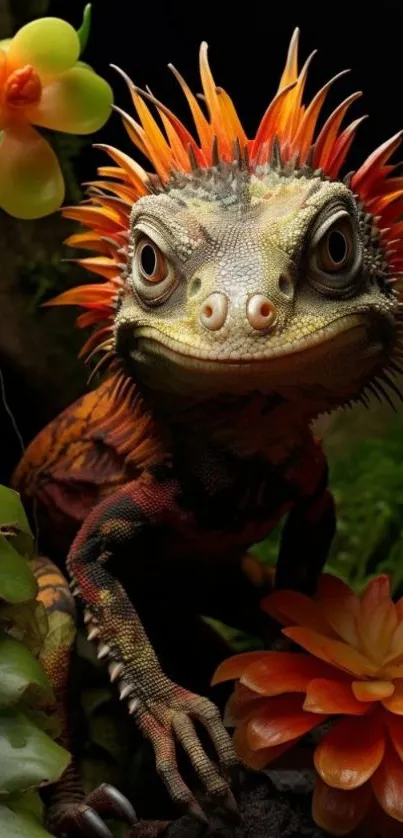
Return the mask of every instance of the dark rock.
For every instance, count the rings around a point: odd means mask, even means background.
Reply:
[[[164,829],[163,823],[152,832],[151,824],[139,824],[131,838],[146,838],[159,835],[165,838],[325,838],[326,833],[313,823],[311,815],[311,795],[289,791],[280,793],[270,779],[262,773],[248,772],[244,771],[241,776],[238,790],[236,795],[239,807],[240,820],[237,824],[220,808],[201,798],[200,802],[210,822],[209,827],[188,816],[183,816]]]

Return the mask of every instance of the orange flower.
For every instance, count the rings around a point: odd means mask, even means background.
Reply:
[[[235,728],[235,743],[240,756],[250,767],[263,768],[296,743],[304,734],[325,722],[334,722],[315,749],[314,762],[318,777],[313,800],[313,817],[318,824],[333,835],[347,835],[366,818],[365,837],[394,835],[399,823],[403,824],[403,598],[394,604],[391,598],[388,576],[380,576],[369,583],[360,599],[344,582],[330,575],[322,575],[316,596],[312,599],[294,591],[277,591],[262,601],[262,608],[284,625],[283,634],[303,648],[308,654],[274,651],[245,653],[225,661],[216,671],[213,683],[237,678],[237,684],[226,708],[226,724]]]
[[[64,182],[56,155],[47,141],[32,125],[73,134],[88,134],[97,130],[108,120],[112,104],[112,92],[108,84],[89,67],[78,59],[88,33],[90,6],[86,7],[82,29],[77,33],[69,23],[55,18],[40,18],[22,27],[13,38],[0,42],[0,207],[17,218],[38,218],[56,210],[62,203],[64,196]]]

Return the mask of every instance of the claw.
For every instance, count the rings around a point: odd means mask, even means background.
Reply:
[[[203,825],[208,825],[209,821],[206,815],[200,806],[196,801],[194,801],[188,805],[188,811],[189,815],[193,817]]]
[[[241,763],[237,763],[231,766],[222,767],[222,773],[231,788],[237,794],[240,788],[241,782]]]
[[[220,801],[221,805],[225,810],[229,817],[231,821],[235,822],[239,822],[241,817],[237,803],[231,791],[229,791],[225,798]]]
[[[135,825],[138,821],[136,813],[129,800],[115,788],[113,786],[106,784],[102,788],[106,797],[108,798],[116,815],[127,822],[131,826]]]
[[[82,803],[72,803],[59,807],[55,806],[55,811],[49,816],[49,826],[54,826],[49,830],[58,835],[72,834],[87,838],[113,838],[112,833],[103,821],[102,817],[115,817],[124,821],[131,827],[138,823],[137,816],[131,804],[124,795],[112,786],[105,783],[91,792]]]
[[[109,829],[100,817],[94,810],[87,808],[81,813],[82,825],[82,829],[85,835],[89,838],[113,838],[112,834]]]

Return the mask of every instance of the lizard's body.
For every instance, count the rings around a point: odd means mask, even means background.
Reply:
[[[401,236],[401,179],[384,180],[391,170],[385,163],[401,138],[394,139],[345,184],[336,179],[356,126],[339,133],[341,119],[355,96],[338,108],[313,144],[315,124],[324,92],[304,111],[300,106],[306,70],[297,75],[295,35],[277,98],[266,113],[254,141],[248,141],[225,93],[214,85],[202,47],[201,70],[210,123],[182,81],[200,135],[200,148],[174,116],[154,100],[170,140],[165,140],[136,88],[129,84],[142,126],[124,116],[130,135],[157,168],[157,180],[114,149],[109,151],[118,167],[101,171],[119,182],[98,184],[89,204],[65,213],[92,226],[92,232],[71,236],[72,245],[94,249],[101,255],[81,261],[107,281],[69,291],[58,302],[84,305],[81,325],[102,325],[86,346],[112,360],[111,374],[104,384],[69,408],[31,444],[14,480],[24,497],[36,499],[43,528],[57,533],[62,551],[73,538],[67,562],[73,590],[83,602],[86,625],[141,730],[153,743],[159,772],[176,800],[197,806],[176,768],[175,739],[181,743],[210,793],[225,797],[229,787],[200,746],[192,721],[200,720],[209,732],[224,768],[234,761],[232,745],[213,704],[172,683],[162,671],[135,607],[152,612],[150,598],[157,578],[161,598],[168,579],[182,589],[183,608],[233,621],[243,608],[217,585],[220,565],[226,569],[228,590],[240,590],[239,571],[249,546],[265,538],[287,514],[276,572],[277,585],[313,589],[326,557],[334,529],[333,504],[328,490],[326,460],[309,427],[318,413],[364,396],[368,387],[382,388],[399,350],[397,295],[391,284],[403,265],[403,253],[391,250],[388,237]]]
[[[72,539],[94,507],[130,482],[152,481],[175,485],[178,509],[178,537],[163,542],[166,561],[189,555],[189,561],[240,555],[252,545],[264,539],[296,503],[325,490],[327,466],[319,441],[315,440],[307,422],[295,423],[295,407],[287,405],[270,405],[270,400],[258,395],[247,400],[241,409],[234,403],[217,405],[216,414],[226,428],[227,441],[223,441],[218,430],[206,438],[196,420],[186,430],[181,423],[176,429],[178,440],[162,440],[154,426],[155,462],[147,465],[133,462],[133,449],[128,454],[113,447],[115,442],[103,430],[105,414],[110,408],[109,396],[115,384],[113,378],[80,399],[60,415],[34,440],[15,474],[14,482],[27,498],[35,497],[39,505],[37,512],[41,517],[40,531],[46,534],[46,542],[61,552],[69,547]],[[139,446],[145,443],[152,449],[151,439],[140,437]],[[193,427],[199,427],[198,436],[194,439]],[[244,425],[248,426],[248,439],[244,438]],[[137,420],[129,417],[134,426]]]

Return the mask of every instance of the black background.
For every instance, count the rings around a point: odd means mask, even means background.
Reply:
[[[301,60],[314,49],[318,49],[311,71],[307,94],[313,93],[332,76],[343,69],[350,68],[352,72],[337,83],[327,105],[328,109],[354,90],[363,90],[365,96],[353,106],[352,117],[367,113],[371,117],[360,127],[358,141],[350,157],[351,169],[377,145],[403,126],[403,2],[359,2],[339,0],[333,2],[273,2],[213,0],[198,2],[179,0],[93,0],[93,27],[85,57],[114,87],[116,104],[130,109],[129,98],[124,83],[108,65],[114,63],[122,67],[140,87],[149,84],[154,94],[191,123],[181,92],[166,65],[171,62],[180,70],[195,91],[200,92],[198,72],[198,51],[201,40],[208,41],[210,62],[217,84],[225,87],[233,98],[249,136],[254,134],[259,119],[276,90],[291,35],[295,25],[301,29]],[[84,0],[52,0],[49,13],[65,18],[78,27],[81,18]],[[115,114],[97,138],[127,149],[131,146]],[[99,153],[85,152],[80,162],[85,180],[100,160]]]

